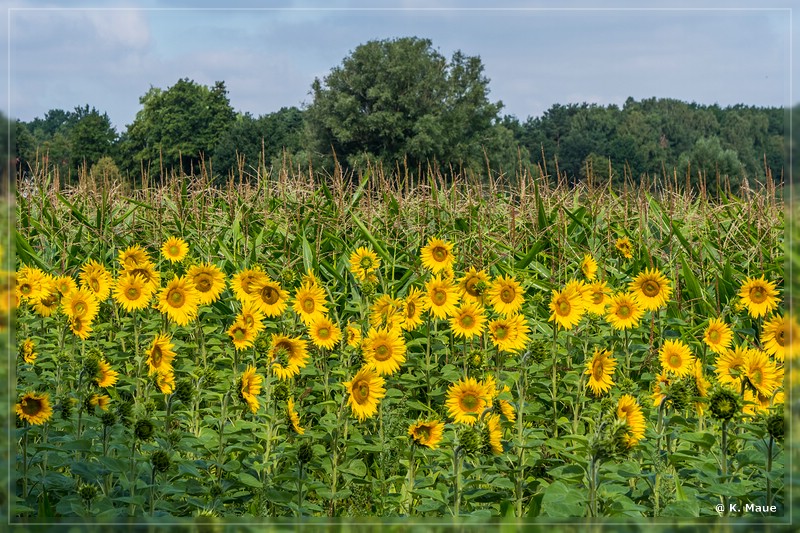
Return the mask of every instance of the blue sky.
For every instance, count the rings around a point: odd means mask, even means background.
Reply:
[[[9,82],[2,90],[2,110],[27,122],[53,108],[71,109],[88,103],[109,114],[118,131],[125,129],[140,108],[139,99],[151,86],[167,88],[184,76],[207,85],[224,79],[234,109],[258,116],[286,106],[301,106],[310,102],[309,90],[315,77],[322,78],[357,46],[369,40],[411,36],[429,38],[437,50],[448,58],[457,50],[481,57],[490,85],[490,100],[504,102],[504,112],[522,119],[540,115],[555,103],[589,102],[620,105],[628,98],[668,97],[705,104],[779,106],[797,103],[800,99],[789,94],[792,83],[790,19],[787,9],[763,10],[760,1],[676,1],[646,3],[662,9],[630,10],[643,2],[499,2],[416,0],[377,3],[340,0],[328,2],[165,1],[107,2],[119,10],[58,9],[60,3],[29,0],[10,0],[10,23],[0,26],[10,57]],[[791,6],[791,0],[778,0],[767,5],[778,8]],[[363,5],[401,8],[394,10],[361,10]],[[733,7],[738,10],[683,9],[688,6],[710,8]],[[75,2],[71,6],[90,7],[94,4]],[[277,8],[272,10],[249,9],[255,6]]]

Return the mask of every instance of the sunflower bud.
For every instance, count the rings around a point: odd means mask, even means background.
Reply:
[[[286,268],[282,270],[281,274],[281,278],[284,283],[288,284],[292,283],[295,279],[295,273],[292,269]]]
[[[101,414],[100,418],[103,426],[108,427],[112,426],[116,423],[117,419],[116,415],[113,412],[107,411]]]
[[[259,333],[254,342],[254,347],[257,354],[261,356],[265,356],[269,352],[270,346],[270,342],[267,336],[263,333]]]
[[[482,436],[479,431],[474,428],[468,428],[462,433],[460,441],[461,448],[465,456],[473,457],[479,454],[483,451],[483,441]]]
[[[531,360],[536,363],[540,363],[544,361],[547,356],[547,348],[545,344],[540,340],[533,340],[529,345],[528,349]]]
[[[306,464],[310,462],[313,458],[314,454],[313,449],[311,443],[306,441],[299,446],[297,450],[297,457],[298,461],[302,464]]]
[[[86,377],[85,381],[94,383],[94,379],[98,374],[100,370],[99,359],[90,355],[85,358],[83,365],[82,372]]]
[[[741,410],[741,401],[738,395],[731,391],[725,388],[719,388],[713,392],[709,398],[709,406],[712,417],[720,420],[729,421]]]
[[[146,419],[140,419],[135,423],[134,430],[134,435],[136,439],[144,441],[150,440],[153,436],[154,432],[154,428],[153,424],[150,420]]]
[[[273,398],[276,403],[285,401],[289,396],[289,390],[288,386],[285,382],[281,381],[275,387],[273,391]]]
[[[371,297],[375,292],[376,288],[376,284],[368,279],[362,283],[362,294],[367,298]]]
[[[484,367],[484,353],[478,350],[474,350],[468,357],[468,364],[470,368],[478,370]]]
[[[175,397],[182,403],[188,406],[192,399],[193,395],[193,388],[191,382],[187,379],[180,379],[176,384],[176,388],[174,392]]]
[[[118,404],[116,413],[120,420],[122,424],[126,427],[130,427],[130,419],[132,415],[133,407],[131,400],[125,401],[123,400]],[[122,400],[122,394],[121,397]]]
[[[688,381],[683,379],[671,383],[668,388],[665,401],[670,401],[674,409],[679,411],[688,408],[691,404],[693,396],[689,383],[694,381],[693,379]]]
[[[59,404],[60,415],[63,420],[68,420],[72,413],[73,399],[66,395],[61,398]]]
[[[90,504],[97,494],[97,487],[92,484],[84,484],[80,486],[78,493],[81,499],[86,505]]]
[[[770,415],[766,420],[766,427],[769,435],[778,441],[783,441],[785,430],[785,420],[783,412],[777,412]]]
[[[168,453],[163,450],[156,450],[151,456],[151,463],[153,467],[156,472],[166,472],[169,468],[171,462]]]

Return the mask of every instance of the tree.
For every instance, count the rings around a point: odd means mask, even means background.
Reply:
[[[190,174],[202,158],[211,155],[218,141],[235,120],[235,114],[230,104],[224,82],[217,82],[210,88],[188,79],[180,79],[176,84],[166,90],[153,87],[139,99],[143,107],[137,114],[125,137],[125,149],[137,164],[153,164],[151,168],[160,169],[162,162],[165,170],[178,169]]]
[[[106,113],[101,114],[93,107],[90,111],[87,104],[86,109],[76,108],[77,119],[74,124],[69,130],[68,137],[70,146],[72,166],[91,168],[102,156],[111,156],[114,150],[114,145],[117,137],[115,129],[111,125],[109,117]]]
[[[441,164],[483,165],[481,142],[495,123],[502,104],[488,102],[488,80],[483,74],[483,66],[479,58],[456,52],[450,62],[434,49],[430,40],[409,37],[390,40],[371,41],[359,46],[321,81],[317,78],[312,85],[313,101],[307,111],[309,133],[315,149],[325,155],[335,152],[339,160],[352,167],[362,164],[367,160],[378,161],[389,167],[407,164],[413,172],[418,167],[437,161]]]
[[[707,188],[711,190],[717,186],[717,176],[728,176],[732,186],[736,187],[740,184],[744,168],[735,150],[729,149],[724,149],[721,144],[719,138],[715,137],[707,138],[703,137],[697,140],[691,151],[683,153],[678,161],[679,169],[691,172],[690,178],[693,185],[697,185],[699,181],[699,174],[702,174],[705,178]]]

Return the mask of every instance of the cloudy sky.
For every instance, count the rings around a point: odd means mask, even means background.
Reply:
[[[8,86],[0,89],[2,111],[27,122],[53,108],[69,109],[87,104],[107,113],[120,132],[140,110],[139,98],[152,86],[167,88],[184,76],[207,86],[224,79],[233,108],[257,116],[283,107],[310,104],[309,90],[315,77],[322,78],[357,46],[369,40],[413,36],[431,39],[435,49],[448,58],[457,50],[481,57],[490,85],[490,99],[504,102],[504,112],[523,119],[539,116],[555,103],[623,104],[626,98],[670,97],[704,104],[782,106],[798,103],[798,74],[791,69],[792,53],[800,38],[791,39],[791,0],[774,0],[766,10],[758,0],[669,0],[644,3],[656,9],[630,9],[643,3],[632,0],[593,2],[406,0],[379,3],[353,0],[260,2],[211,0],[181,1],[145,0],[103,3],[115,9],[89,9],[89,2],[73,2],[70,9],[60,8],[58,2],[11,0],[0,30],[9,52]],[[359,9],[376,4],[394,9]]]

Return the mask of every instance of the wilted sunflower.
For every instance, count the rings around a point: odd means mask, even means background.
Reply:
[[[402,310],[403,301],[393,298],[388,294],[383,294],[378,297],[370,307],[369,321],[371,326],[375,328],[382,327],[394,328],[399,326],[404,321]]]
[[[488,295],[489,301],[496,312],[505,316],[516,314],[520,311],[524,300],[523,291],[518,281],[512,276],[500,276],[494,280],[488,291]]]
[[[19,418],[33,425],[41,425],[48,421],[52,416],[53,411],[49,401],[49,396],[47,393],[27,392],[21,398],[19,403],[15,404],[15,411]]]
[[[599,396],[609,391],[613,385],[613,377],[617,363],[611,351],[595,348],[592,358],[587,361],[584,374],[589,375],[588,386],[593,392],[595,396]]]
[[[731,328],[722,320],[718,318],[709,319],[708,327],[704,330],[704,342],[712,352],[719,354],[725,352],[730,346],[732,341],[733,335]]]
[[[581,271],[588,281],[593,281],[596,277],[598,266],[596,261],[591,254],[585,254],[580,266]]]
[[[415,443],[422,446],[426,446],[431,449],[436,449],[441,441],[445,424],[438,420],[432,421],[419,421],[409,426],[408,433]]]
[[[242,270],[233,276],[230,281],[231,287],[237,299],[242,302],[248,301],[253,289],[253,284],[257,281],[269,280],[269,278],[260,267],[256,266],[255,267]]]
[[[638,324],[645,311],[630,293],[622,293],[620,292],[611,297],[606,313],[606,320],[611,324],[613,328],[621,330],[633,328]]]
[[[231,338],[236,350],[241,350],[252,346],[257,335],[254,328],[247,325],[240,315],[232,324],[227,331],[228,334]]]
[[[78,337],[83,340],[85,340],[91,335],[92,329],[91,323],[88,319],[81,317],[73,317],[69,319],[69,325],[72,332]]]
[[[150,262],[149,254],[139,245],[132,245],[118,253],[118,261],[124,270],[130,270],[144,265]]]
[[[288,293],[282,289],[279,283],[268,278],[260,278],[251,283],[250,301],[267,317],[278,317],[283,313],[288,304]]]
[[[405,363],[406,357],[406,344],[398,329],[391,328],[380,328],[382,329],[371,328],[366,338],[363,343],[363,354],[366,365],[375,371],[380,375],[390,375],[399,370],[401,364]]]
[[[92,291],[99,301],[105,300],[109,295],[111,291],[112,277],[103,265],[95,260],[91,260],[82,266],[82,271],[79,277],[82,285]]]
[[[402,310],[401,314],[402,318],[401,328],[406,331],[412,331],[422,324],[422,316],[426,309],[426,302],[424,298],[424,293],[416,287],[411,287],[406,296],[402,301]]]
[[[179,237],[171,237],[165,241],[161,248],[162,255],[171,262],[180,262],[184,260],[189,251],[189,246],[186,241]]]
[[[774,361],[770,360],[766,352],[757,349],[749,349],[744,357],[743,374],[748,384],[760,394],[766,396],[771,396],[774,391],[780,386],[783,380],[783,371],[778,369]]]
[[[438,238],[430,238],[426,246],[421,249],[421,257],[423,266],[435,274],[441,272],[452,271],[455,260],[453,249],[453,244]]]
[[[627,259],[631,259],[633,257],[632,250],[632,243],[628,237],[621,237],[616,240],[615,245],[616,249],[621,256]]]
[[[178,325],[185,326],[195,319],[197,315],[199,304],[199,294],[190,280],[185,276],[180,276],[172,279],[158,294],[158,306],[159,311],[165,314]]]
[[[529,340],[528,334],[530,330],[524,315],[514,315],[510,317],[491,321],[488,326],[490,338],[495,346],[501,351],[517,352],[525,347]]]
[[[671,293],[670,281],[661,273],[659,269],[647,269],[639,273],[635,279],[629,284],[629,290],[640,304],[646,310],[655,310],[665,305],[670,297]]]
[[[659,355],[662,368],[680,377],[686,376],[693,370],[694,358],[688,345],[680,340],[666,340],[663,344],[659,351]]]
[[[341,340],[342,334],[340,328],[335,324],[331,320],[326,314],[314,320],[309,326],[309,335],[312,341],[316,346],[324,348],[331,349]]]
[[[573,328],[579,321],[585,310],[585,305],[584,300],[580,291],[566,288],[560,292],[553,289],[551,300],[549,305],[551,313],[548,321],[554,321],[564,329],[568,330]]]
[[[169,335],[160,332],[154,339],[149,349],[145,351],[147,357],[146,361],[148,365],[150,374],[172,367],[172,362],[177,353],[173,351],[174,346]]]
[[[605,315],[606,309],[610,302],[610,289],[605,281],[597,281],[586,286],[584,301],[585,307],[587,312],[597,315]]]
[[[375,252],[365,247],[359,247],[349,256],[350,270],[359,281],[366,281],[371,273],[378,269],[380,265],[380,260]]]
[[[759,278],[748,277],[738,293],[743,303],[748,310],[750,316],[754,318],[762,317],[777,308],[779,303],[778,294],[776,287],[776,282],[767,282],[763,275]]]
[[[24,362],[28,364],[34,364],[38,354],[36,353],[35,348],[35,343],[29,338],[23,341],[20,346],[20,353]]]
[[[360,346],[362,338],[361,331],[355,324],[349,323],[346,327],[344,333],[344,339],[347,345],[351,347],[356,348]]]
[[[447,279],[443,279],[438,275],[434,275],[426,284],[426,304],[431,313],[438,318],[443,319],[453,315],[460,300],[460,296],[455,286]]]
[[[326,314],[328,310],[326,305],[325,294],[324,290],[320,286],[309,283],[305,283],[296,290],[294,299],[293,308],[302,321],[308,325],[321,316]]]
[[[81,287],[64,297],[62,301],[62,307],[66,315],[71,318],[80,318],[90,323],[97,315],[99,308],[99,303],[93,292],[83,287]]]
[[[480,382],[473,378],[468,377],[453,384],[449,387],[445,404],[447,406],[449,415],[457,423],[463,423],[469,425],[474,425],[478,418],[483,414],[484,410],[491,407],[491,398],[493,391],[489,391],[484,383]]]
[[[376,414],[379,401],[385,396],[385,380],[368,367],[363,367],[356,374],[351,381],[343,383],[349,393],[348,402],[353,412],[360,422]]]
[[[290,396],[287,401],[287,412],[289,419],[290,424],[292,428],[296,433],[301,435],[305,433],[305,429],[301,427],[299,415],[295,409],[294,402]]]
[[[223,272],[216,266],[209,263],[203,263],[189,267],[187,272],[187,276],[194,286],[198,293],[198,299],[199,305],[208,305],[218,300],[225,287],[225,277]]]
[[[463,277],[459,279],[459,287],[463,300],[477,303],[483,305],[486,292],[490,285],[490,280],[488,274],[483,270],[476,270],[475,267],[470,267],[465,273]]]
[[[263,378],[256,374],[256,368],[250,364],[240,378],[240,390],[241,396],[250,409],[252,413],[257,413],[259,406],[259,402],[257,397],[261,392],[261,385]]]
[[[107,388],[115,385],[118,380],[118,372],[112,370],[110,364],[104,360],[100,360],[98,363],[98,373],[94,380],[99,388]]]
[[[503,449],[502,442],[502,430],[500,424],[500,416],[497,414],[491,414],[486,419],[486,431],[485,438],[487,443],[493,454],[497,455],[502,453]]]
[[[470,302],[461,305],[449,319],[451,330],[456,337],[462,337],[466,339],[481,335],[484,331],[486,319],[483,308],[478,304]]]
[[[760,339],[765,351],[774,356],[777,361],[784,361],[786,349],[789,340],[791,324],[789,318],[777,314],[769,320],[765,322],[762,329]]]
[[[625,394],[619,399],[617,407],[617,417],[625,421],[627,428],[625,439],[628,447],[632,447],[644,438],[645,428],[645,420],[640,406],[635,398],[629,394]]]
[[[715,370],[719,383],[732,389],[738,393],[741,389],[741,385],[743,380],[745,360],[750,349],[743,345],[739,345],[734,349],[729,349],[719,354],[715,362]]]
[[[283,380],[288,379],[293,376],[299,374],[301,368],[305,367],[308,361],[307,342],[300,338],[293,338],[280,334],[272,334],[271,339],[271,346],[268,354],[273,372],[279,379]]]
[[[93,394],[89,400],[89,404],[93,406],[99,407],[102,411],[107,411],[111,400],[109,396],[105,394]]]
[[[144,278],[138,275],[133,275],[126,273],[122,273],[118,278],[114,286],[114,298],[125,310],[129,312],[147,307],[154,291],[154,287],[146,282]]]

